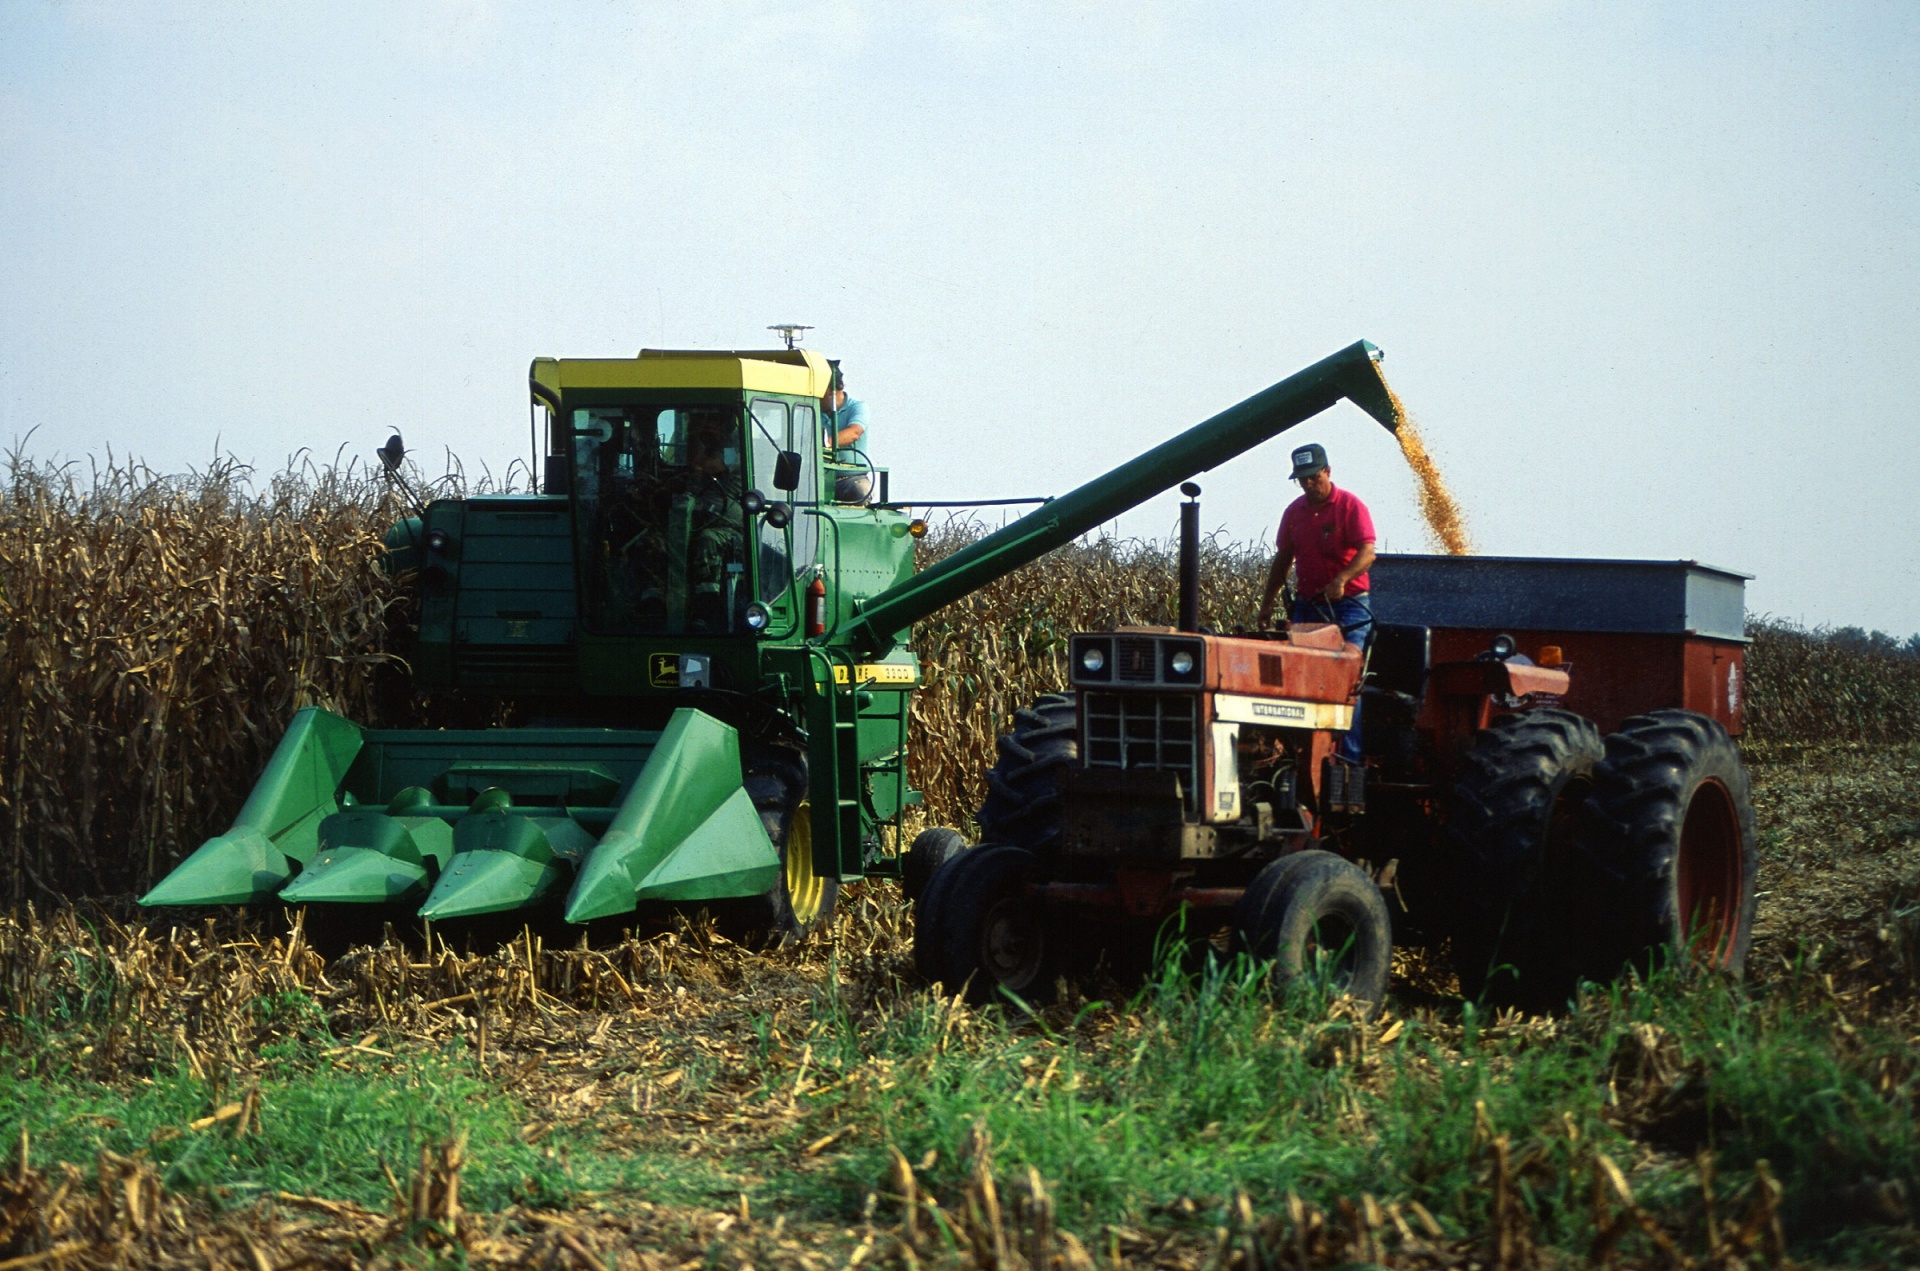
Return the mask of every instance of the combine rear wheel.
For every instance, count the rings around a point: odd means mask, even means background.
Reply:
[[[939,979],[950,993],[963,993],[975,1003],[994,1000],[1002,988],[1031,1002],[1051,990],[1052,952],[1049,948],[1043,906],[1025,890],[1039,863],[1033,853],[1018,847],[997,844],[978,847],[950,861],[936,877],[925,896],[915,927],[916,960],[928,976]]]
[[[978,816],[983,840],[1015,845],[1044,856],[1054,851],[1064,825],[1063,783],[1067,772],[1078,764],[1076,700],[1072,693],[1043,695],[1028,708],[1016,712],[1013,732],[998,737],[998,758],[987,774],[988,791]]]
[[[1330,987],[1365,1004],[1370,1012],[1384,999],[1391,960],[1391,923],[1385,900],[1373,880],[1356,864],[1327,851],[1308,850],[1281,857],[1260,870],[1236,907],[1235,924],[1248,951],[1256,958],[1273,962],[1270,982],[1277,995],[1304,978],[1324,977]]]
[[[1574,987],[1575,956],[1557,919],[1578,811],[1592,790],[1595,771],[1605,753],[1598,729],[1589,721],[1568,711],[1541,709],[1502,717],[1481,732],[1462,764],[1452,792],[1445,844],[1455,883],[1446,927],[1452,937],[1454,960],[1465,998],[1542,1009],[1564,1002]]]
[[[1662,710],[1629,719],[1606,742],[1606,757],[1582,813],[1578,843],[1583,876],[1592,886],[1593,960],[1589,969],[1599,978],[1610,978],[1628,963],[1645,969],[1676,961],[1742,976],[1751,941],[1757,898],[1753,814],[1749,783],[1738,750],[1722,726],[1708,717],[1680,710]]]
[[[801,758],[783,755],[755,760],[743,781],[781,862],[781,873],[767,893],[739,902],[728,902],[720,915],[727,934],[753,946],[777,947],[793,943],[812,930],[830,924],[837,899],[838,879],[815,874],[806,766]]]

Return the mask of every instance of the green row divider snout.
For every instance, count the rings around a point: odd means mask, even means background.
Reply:
[[[475,800],[472,810],[453,825],[454,853],[419,911],[422,918],[441,920],[508,911],[534,905],[551,895],[592,845],[592,835],[558,808],[516,810],[503,790],[488,790]]]
[[[690,707],[676,709],[656,748],[603,835],[587,857],[567,899],[566,920],[579,923],[633,911],[642,900],[688,901],[759,895],[775,885],[781,864],[744,784],[738,735],[734,728]]]
[[[319,852],[321,823],[340,809],[336,796],[347,771],[364,744],[364,732],[352,722],[315,706],[299,710],[230,829],[202,845],[138,901],[143,907],[247,903],[272,896]]]
[[[454,850],[454,827],[438,816],[396,816],[393,810],[353,808],[329,816],[320,824],[320,850],[295,879],[279,892],[287,903],[382,903],[424,899],[435,875],[445,867]]]

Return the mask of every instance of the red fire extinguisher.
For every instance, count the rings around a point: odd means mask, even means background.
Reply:
[[[806,634],[810,637],[823,636],[826,630],[826,586],[822,570],[818,568],[806,588]]]

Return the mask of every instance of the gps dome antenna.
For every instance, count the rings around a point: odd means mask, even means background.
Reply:
[[[804,338],[803,333],[812,329],[812,326],[804,324],[778,324],[767,327],[769,330],[778,333],[784,341],[787,350],[793,350]]]

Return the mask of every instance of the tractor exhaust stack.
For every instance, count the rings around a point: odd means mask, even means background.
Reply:
[[[1199,629],[1199,503],[1200,487],[1192,482],[1184,482],[1180,488],[1187,501],[1181,505],[1178,571],[1179,600],[1178,627],[1180,631],[1197,633]]]

